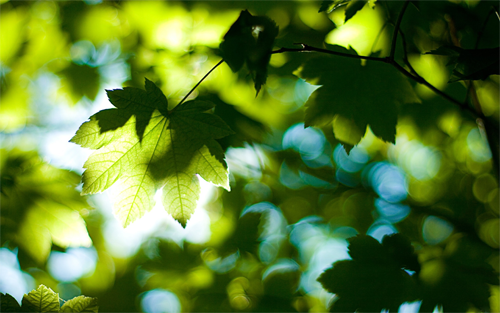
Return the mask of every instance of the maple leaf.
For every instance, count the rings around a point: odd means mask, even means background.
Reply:
[[[384,309],[395,312],[403,302],[416,300],[416,287],[412,278],[403,268],[416,269],[420,266],[409,241],[400,234],[396,234],[383,237],[382,245],[372,237],[365,235],[359,235],[349,239],[349,254],[353,260],[342,260],[334,263],[332,268],[327,269],[319,276],[318,280],[326,290],[336,294],[337,300],[333,303],[332,312],[352,312],[356,311],[369,312],[379,312]]]
[[[267,67],[269,63],[274,42],[279,30],[274,21],[264,16],[253,16],[246,10],[244,10],[230,28],[224,37],[224,41],[220,45],[220,47],[224,60],[230,67],[233,72],[239,71],[243,66],[245,62],[249,70],[252,71],[255,88],[258,94],[263,84],[265,84],[267,77]]]
[[[229,190],[228,173],[223,151],[215,140],[234,133],[219,116],[205,112],[215,107],[213,103],[206,101],[188,101],[169,112],[167,99],[155,84],[146,79],[145,90],[130,87],[114,90],[107,90],[109,100],[116,108],[101,111],[91,117],[89,122],[83,123],[71,141],[84,147],[97,150],[89,158],[84,165],[82,194],[92,194],[104,191],[117,182],[117,187],[112,196],[115,198],[114,213],[125,227],[142,216],[154,206],[154,197],[157,190],[163,190],[163,207],[184,227],[194,211],[200,190],[197,174],[209,182]]]
[[[354,146],[359,142],[365,133],[368,125],[375,135],[386,141],[394,143],[399,105],[407,103],[416,103],[420,102],[408,80],[394,68],[382,62],[368,62],[363,66],[358,58],[340,58],[336,56],[320,56],[309,59],[298,71],[298,75],[309,83],[323,85],[315,91],[307,102],[305,126],[319,126],[332,123],[335,137],[345,144]],[[352,51],[338,46],[330,46],[331,50],[347,54],[356,54]]]

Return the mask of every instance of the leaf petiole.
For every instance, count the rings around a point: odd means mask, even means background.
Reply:
[[[201,79],[184,97],[179,103],[178,105],[168,112],[170,113],[178,107],[182,105],[185,101],[192,93],[208,76],[220,65],[224,62],[224,59],[221,59],[218,63],[211,68]]]

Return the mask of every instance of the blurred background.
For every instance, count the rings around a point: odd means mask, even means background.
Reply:
[[[355,49],[359,55],[389,54],[394,19],[400,9],[393,5],[369,3],[345,24],[343,7],[329,13],[317,13],[321,2],[265,1],[164,2],[156,1],[0,1],[0,130],[1,208],[0,291],[21,300],[23,295],[43,283],[66,300],[81,294],[99,298],[100,312],[263,311],[326,311],[333,297],[315,279],[336,260],[348,259],[346,239],[360,233],[381,240],[384,235],[401,232],[412,241],[427,279],[445,273],[448,262],[438,262],[463,252],[471,263],[485,262],[499,272],[499,192],[488,143],[473,118],[420,84],[414,86],[423,103],[400,107],[395,145],[381,141],[368,128],[363,140],[348,154],[334,136],[331,128],[304,128],[304,104],[316,87],[292,75],[309,56],[301,53],[274,54],[271,59],[267,83],[256,98],[251,77],[247,72],[233,73],[226,64],[219,66],[191,96],[216,102],[216,112],[237,134],[220,140],[230,169],[231,193],[203,182],[198,208],[184,229],[159,206],[124,230],[113,216],[108,192],[87,197],[79,196],[82,165],[92,151],[68,142],[82,123],[97,111],[111,107],[104,90],[132,86],[142,88],[146,77],[160,86],[172,105],[177,103],[220,59],[219,43],[242,9],[272,18],[280,28],[275,48],[301,43],[323,48],[325,42]],[[466,87],[463,82],[447,84],[452,72],[444,56],[422,54],[450,42],[450,20],[464,47],[472,48],[491,7],[490,1],[422,2],[418,10],[410,5],[401,27],[406,33],[409,59],[417,71],[436,87],[457,98],[465,99]],[[483,113],[498,125],[499,105],[499,76],[474,82]],[[478,47],[489,48],[498,46],[498,19],[488,19]],[[490,286],[492,311],[499,311],[499,286]],[[400,312],[417,312],[419,302],[402,305]]]

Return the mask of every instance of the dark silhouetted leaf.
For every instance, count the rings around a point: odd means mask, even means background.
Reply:
[[[229,146],[233,147],[243,147],[245,143],[259,142],[263,140],[264,136],[268,130],[266,126],[260,122],[238,111],[238,108],[223,101],[218,97],[214,95],[203,96],[196,99],[213,102],[215,105],[214,114],[222,118],[226,123],[234,132],[234,134],[217,140],[225,151]]]
[[[300,77],[313,84],[324,85],[315,91],[307,102],[305,122],[306,126],[319,126],[332,123],[335,136],[339,141],[349,145],[356,145],[365,133],[368,125],[375,135],[388,142],[395,142],[396,127],[398,111],[401,104],[420,102],[408,80],[394,68],[381,62],[368,61],[366,65],[362,67],[360,60],[336,56],[321,56],[312,58],[305,63],[297,72]],[[354,52],[338,46],[330,46],[335,51],[350,54],[355,54]]]
[[[395,234],[387,235],[382,239],[382,245],[385,249],[387,253],[390,258],[397,261],[399,267],[417,272],[417,274],[420,270],[420,264],[416,255],[413,247],[407,237],[404,236],[398,233]]]
[[[293,294],[297,291],[300,279],[300,273],[298,264],[291,260],[286,259],[278,261],[276,264],[271,265],[263,274],[263,283],[266,294],[278,297],[287,298],[291,298]]]
[[[357,261],[366,262],[374,262],[381,261],[379,262],[387,261],[387,255],[383,247],[377,240],[370,236],[363,235],[359,235],[349,239],[348,252],[352,259]]]
[[[403,270],[396,260],[391,259],[391,252],[386,246],[393,246],[392,241],[404,241],[399,239],[386,239],[386,245],[382,245],[372,237],[364,235],[359,235],[349,240],[349,253],[353,259],[335,262],[332,267],[321,274],[318,280],[328,291],[336,294],[339,298],[333,303],[332,312],[352,312],[356,311],[367,312],[379,312],[384,309],[396,312],[403,302],[415,300],[416,296],[416,287],[412,278],[407,272]]]
[[[6,294],[0,293],[0,312],[20,312],[21,308],[19,304],[14,297],[13,298],[10,294]]]
[[[100,84],[100,75],[97,68],[86,65],[78,65],[72,62],[68,67],[61,71],[61,75],[65,78],[70,85],[70,89],[73,93],[75,101],[78,101],[82,96],[86,96],[89,100],[94,100],[99,90]]]
[[[220,44],[220,48],[225,61],[230,67],[233,72],[239,71],[246,62],[248,69],[252,72],[256,90],[258,94],[263,84],[265,84],[267,76],[267,68],[271,55],[274,42],[279,30],[274,21],[264,16],[253,16],[246,10],[241,12],[237,20],[231,27],[224,37],[224,41]]]
[[[453,65],[453,74],[449,81],[450,83],[462,80],[483,80],[492,75],[498,75],[500,72],[499,60],[500,48],[482,49],[464,49],[453,46],[441,47],[435,50],[425,53],[428,54],[441,55],[448,56],[450,59],[449,63]]]
[[[259,243],[259,225],[263,216],[261,213],[249,212],[238,219],[237,227],[235,232],[232,238],[234,245],[242,252],[246,252],[255,253]]]

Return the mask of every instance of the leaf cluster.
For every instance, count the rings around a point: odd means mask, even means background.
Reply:
[[[86,225],[81,213],[89,207],[84,198],[79,195],[75,188],[79,183],[81,177],[76,173],[60,169],[44,162],[36,152],[29,152],[15,149],[10,151],[3,150],[0,167],[1,171],[1,197],[2,207],[1,211],[2,225],[1,229],[2,245],[13,241],[20,246],[39,264],[43,264],[50,252],[52,244],[65,248],[71,246],[90,246],[92,242],[87,230]]]
[[[52,289],[41,284],[37,289],[30,292],[24,295],[22,301],[21,306],[11,295],[0,293],[1,300],[0,307],[2,312],[90,312],[97,313],[99,308],[97,304],[97,298],[88,297],[81,295],[66,301],[59,298],[59,294],[54,292]]]

